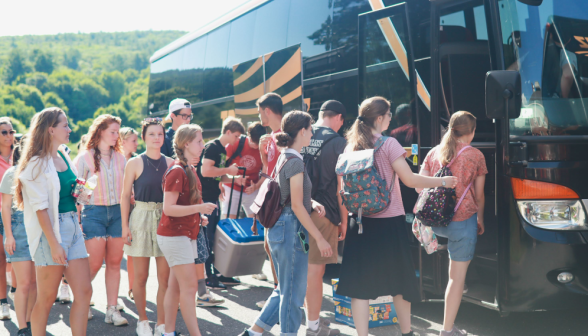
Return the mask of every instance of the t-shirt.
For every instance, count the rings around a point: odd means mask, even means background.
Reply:
[[[387,184],[391,188],[390,195],[390,204],[386,209],[379,213],[364,217],[373,218],[384,218],[400,216],[405,214],[402,199],[398,176],[393,170],[392,165],[395,160],[401,157],[406,157],[406,152],[404,149],[395,138],[388,138],[376,153],[375,156],[376,167],[381,177],[384,178]],[[351,148],[349,146],[345,148],[345,152],[352,152]],[[374,136],[374,143],[381,135],[379,134]]]
[[[200,213],[181,217],[171,217],[163,213],[157,231],[158,235],[171,237],[180,236],[186,236],[193,240],[196,239],[200,229]],[[179,166],[179,162],[177,162],[163,178],[163,188],[164,192],[179,192],[179,196],[176,205],[191,205],[190,200],[190,191],[188,178],[184,170]],[[202,190],[202,186],[197,178],[198,187]]]
[[[458,183],[456,189],[456,193],[458,200],[462,196],[469,183],[473,182],[476,177],[489,173],[486,166],[485,158],[481,151],[475,148],[468,148],[463,152],[451,166],[450,169],[453,175],[458,178]],[[468,219],[479,211],[474,195],[474,189],[472,185],[453,218],[453,221],[463,221]],[[438,145],[429,152],[424,161],[423,165],[423,169],[429,171],[432,177],[442,167],[441,163],[435,158],[439,149]],[[458,151],[462,149],[466,144],[459,143],[456,149]]]
[[[291,149],[285,149],[282,155],[279,156],[278,163],[278,169],[286,158],[294,157],[285,163],[279,173],[278,182],[281,194],[281,203],[289,207],[291,203],[284,204],[291,192],[290,189],[290,178],[300,173],[304,173],[303,190],[303,203],[309,215],[312,211],[312,204],[311,199],[312,183],[305,169],[301,154]]]
[[[14,195],[13,181],[16,168],[16,166],[12,166],[7,170],[5,172],[2,178],[1,177],[0,188],[0,193]],[[16,210],[14,206],[12,208],[12,213]]]
[[[335,172],[336,165],[339,155],[343,153],[347,144],[345,139],[328,127],[320,126],[313,126],[313,136],[309,146],[302,149],[301,153],[305,158],[307,172],[313,176],[310,176],[313,186],[313,199],[324,206],[326,211],[326,218],[335,225],[339,225],[341,221],[337,196],[337,176]],[[323,142],[327,140],[329,141],[323,146]]]
[[[11,154],[9,161],[10,162],[6,162],[3,158],[0,158],[0,178],[1,180],[3,176],[8,169],[12,167],[12,156]],[[0,198],[0,207],[1,205],[1,196]]]
[[[267,145],[267,156],[268,166],[267,175],[271,175],[276,165],[280,153],[276,144],[276,134],[280,132],[281,132],[281,130],[277,130],[277,131],[271,133],[271,136],[270,140]]]
[[[165,135],[164,142],[161,148],[161,154],[171,158],[176,156],[173,148],[173,140],[175,133],[175,129],[174,131],[171,127],[166,131]]]
[[[204,202],[216,203],[220,195],[219,181],[220,182],[222,176],[214,177],[203,177],[201,173],[203,159],[208,159],[214,161],[214,166],[218,168],[225,168],[226,164],[227,154],[225,148],[221,143],[219,139],[215,139],[206,144],[201,157],[198,167],[198,173],[203,187],[202,192]]]
[[[259,180],[259,173],[262,168],[262,163],[259,148],[252,148],[250,145],[250,139],[247,137],[240,155],[235,158],[232,162],[237,164],[238,166],[246,168],[246,175],[249,179],[247,181],[248,185],[257,183]],[[232,144],[228,144],[225,148],[227,158],[230,158],[237,149],[240,141],[236,141]],[[238,191],[242,190],[240,185],[235,184],[234,189]],[[225,183],[226,186],[230,187],[233,183]]]

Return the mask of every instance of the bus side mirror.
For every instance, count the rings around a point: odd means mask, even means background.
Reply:
[[[522,93],[520,72],[516,71],[498,70],[500,71],[489,71],[486,76],[486,91],[485,95],[486,103],[486,114],[489,119],[515,119],[519,117],[522,103],[521,92]]]
[[[543,0],[517,0],[520,2],[524,4],[526,4],[532,6],[540,6],[542,4]]]

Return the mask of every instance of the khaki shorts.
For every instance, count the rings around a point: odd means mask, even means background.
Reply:
[[[130,215],[129,226],[132,236],[131,246],[125,244],[123,247],[124,252],[129,256],[136,257],[163,257],[164,255],[159,246],[157,239],[157,230],[162,214],[162,209],[163,203],[145,202],[136,201],[135,207]]]
[[[180,236],[170,237],[157,235],[157,241],[170,267],[187,264],[194,264],[195,260],[198,256],[197,249],[197,240],[192,240],[188,237],[184,236]]]
[[[325,217],[320,217],[316,212],[312,212],[311,218],[316,227],[331,246],[333,253],[331,257],[322,257],[319,250],[315,239],[310,234],[308,239],[310,248],[309,249],[308,260],[309,264],[333,264],[338,262],[338,226],[333,224]]]

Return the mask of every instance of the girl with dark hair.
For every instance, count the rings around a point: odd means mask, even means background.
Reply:
[[[303,147],[309,146],[312,135],[312,117],[308,113],[300,111],[293,111],[286,114],[282,120],[281,127],[281,132],[276,134],[277,146],[286,148],[279,157],[274,172],[280,187],[281,195],[281,203],[285,206],[275,226],[266,231],[273,262],[277,265],[278,286],[274,290],[266,302],[258,319],[252,327],[244,331],[242,336],[261,336],[264,330],[269,331],[279,321],[282,335],[290,335],[297,334],[302,318],[300,307],[303,306],[306,293],[308,264],[308,234],[314,236],[322,257],[329,257],[333,254],[331,247],[314,224],[310,216],[312,211],[316,211],[321,218],[326,214],[323,206],[311,199],[312,183],[304,168],[304,164],[301,153]]]
[[[120,203],[124,172],[126,160],[123,154],[119,133],[121,118],[106,114],[95,119],[88,132],[88,140],[85,151],[81,154],[77,164],[79,176],[87,180],[95,174],[97,178],[97,185],[94,190],[88,205],[83,205],[82,216],[82,225],[88,251],[90,255],[90,266],[93,280],[105,261],[106,266],[105,277],[107,300],[107,307],[105,322],[119,326],[128,324],[127,320],[122,316],[117,308],[117,303],[120,281],[120,267],[123,255],[122,225]],[[88,319],[92,318],[91,312],[89,312]]]
[[[15,131],[9,117],[0,117],[0,179],[12,165],[12,155]],[[9,267],[7,267],[6,257],[4,248],[0,248],[0,288],[6,289],[7,281],[10,277]],[[7,300],[5,291],[3,289],[0,293],[0,320],[10,319],[10,306]],[[0,216],[0,246],[2,243],[4,232],[3,223]],[[16,282],[11,285],[16,287]],[[2,200],[0,198],[0,205],[2,204]]]
[[[153,335],[146,312],[146,285],[149,274],[149,266],[151,257],[155,257],[159,287],[157,295],[157,321],[155,329],[155,336],[161,336],[164,332],[165,319],[163,302],[167,286],[169,274],[169,267],[157,243],[157,229],[162,215],[163,199],[163,191],[161,182],[168,167],[173,164],[173,160],[161,154],[161,148],[165,138],[164,128],[159,119],[148,119],[142,122],[142,137],[146,146],[146,152],[128,161],[125,170],[121,199],[122,231],[122,237],[125,244],[124,251],[132,260],[134,268],[133,295],[139,317],[136,332],[138,336]],[[134,190],[135,205],[131,214],[131,196]]]
[[[79,223],[76,208],[76,201],[71,192],[75,184],[77,170],[61,146],[69,142],[70,128],[65,114],[61,109],[53,107],[45,109],[34,116],[31,122],[30,135],[26,141],[14,179],[16,179],[15,196],[17,208],[24,211],[24,220],[30,253],[36,266],[37,282],[37,298],[31,314],[31,333],[36,336],[45,336],[50,311],[55,301],[59,285],[64,273],[67,278],[75,297],[70,312],[70,325],[73,336],[86,335],[87,319],[92,292],[88,255]]]
[[[420,301],[420,297],[408,239],[409,235],[401,195],[398,176],[406,186],[416,188],[427,188],[445,186],[452,188],[457,184],[457,179],[451,176],[442,178],[426,177],[413,173],[405,159],[406,152],[396,139],[392,138],[379,139],[388,128],[391,120],[390,103],[383,97],[372,97],[363,101],[359,109],[359,116],[346,135],[348,143],[345,152],[351,152],[374,148],[377,141],[384,141],[374,155],[377,171],[386,182],[390,190],[390,202],[387,208],[377,214],[363,217],[363,233],[359,234],[355,216],[350,218],[340,275],[337,294],[351,297],[354,323],[359,336],[367,336],[369,323],[369,300],[388,295],[394,296],[394,305],[397,313],[402,335],[412,335],[411,326],[411,303]]]
[[[13,166],[6,171],[0,184],[0,192],[2,200],[2,214],[1,218],[4,225],[5,234],[4,237],[4,246],[7,256],[7,261],[11,263],[14,271],[17,277],[17,283],[13,284],[17,289],[13,298],[19,330],[17,335],[30,335],[30,321],[31,313],[35,303],[37,291],[36,284],[36,276],[34,264],[32,260],[27,239],[26,231],[24,226],[23,211],[13,207],[13,194],[14,174],[23,149],[25,136],[23,136],[20,143],[16,145],[13,151]]]
[[[449,239],[448,248],[450,261],[449,272],[449,280],[445,295],[445,314],[441,336],[454,336],[467,335],[464,331],[458,329],[454,323],[463,295],[467,270],[470,262],[473,258],[478,235],[484,234],[484,192],[485,176],[488,172],[484,156],[480,150],[469,146],[475,135],[476,123],[476,117],[469,112],[459,111],[451,116],[447,132],[442,139],[441,144],[433,148],[428,154],[422,166],[420,174],[426,176],[432,175],[455,158],[455,162],[451,163],[451,171],[459,180],[456,190],[457,200],[465,195],[450,224],[446,227],[433,227],[433,231],[438,235]]]

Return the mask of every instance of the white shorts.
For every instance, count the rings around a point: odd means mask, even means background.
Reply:
[[[253,215],[253,213],[250,208],[254,201],[257,195],[259,190],[255,190],[252,194],[247,194],[243,192],[242,202],[242,206],[247,216],[249,217]],[[227,217],[227,211],[229,204],[229,197],[231,192],[231,188],[223,184],[225,199],[222,203],[222,217],[225,218]],[[233,192],[230,215],[237,215],[237,208],[241,192],[237,190],[233,190]]]
[[[192,240],[186,236],[178,236],[172,237],[157,235],[157,242],[170,267],[186,264],[194,264],[196,258],[198,257],[196,240]]]

